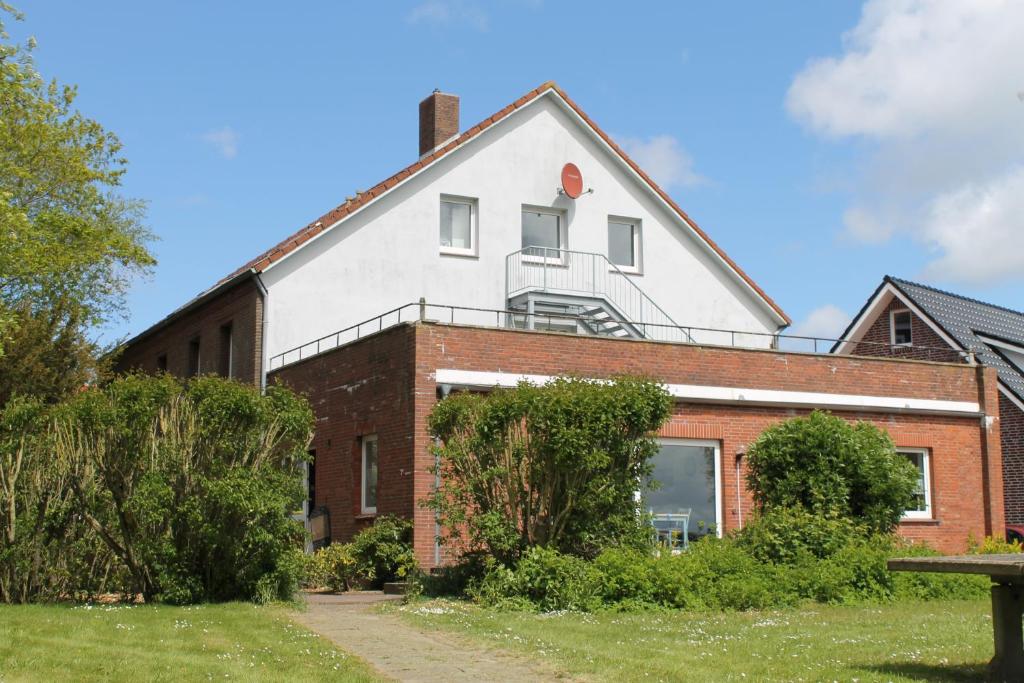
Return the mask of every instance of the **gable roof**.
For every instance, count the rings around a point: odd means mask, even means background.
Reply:
[[[990,339],[1024,349],[1024,313],[949,292],[929,286],[886,275],[879,288],[850,324],[842,336],[843,340],[853,331],[881,289],[889,285],[923,312],[930,323],[937,327],[963,350],[973,352],[979,363],[996,369],[1000,380],[1018,399],[1024,401],[1024,368],[1017,368],[997,346],[985,340]]]
[[[792,320],[668,195],[591,119],[552,81],[548,81],[421,158],[364,192],[358,193],[243,265],[161,321],[128,342],[132,342],[154,331],[207,299],[214,293],[239,279],[260,273],[319,235],[330,230],[350,216],[495,125],[542,96],[555,95],[582,120],[586,127],[610,148],[695,234],[771,311],[783,323],[783,327],[790,325]]]

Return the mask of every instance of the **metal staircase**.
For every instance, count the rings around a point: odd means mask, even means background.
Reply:
[[[513,327],[539,328],[621,338],[642,338],[666,341],[691,341],[689,333],[678,325],[623,271],[601,254],[530,246],[506,256],[506,302],[510,310],[524,312],[521,316],[511,315]]]

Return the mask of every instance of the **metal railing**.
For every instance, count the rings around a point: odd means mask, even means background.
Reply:
[[[418,321],[495,328],[530,329],[574,334],[566,330],[574,326],[581,331],[592,318],[588,316],[553,313],[530,313],[518,310],[482,308],[426,303],[422,298],[419,302],[406,304],[369,319],[285,351],[270,358],[268,370],[273,371],[345,345],[402,323]],[[755,349],[774,349],[787,352],[828,355],[831,348],[842,341],[852,345],[851,355],[945,362],[975,361],[972,353],[945,348],[899,345],[875,342],[686,326],[636,323],[648,339],[659,340],[674,333],[679,339],[668,341],[687,344]]]
[[[506,302],[518,295],[531,292],[604,299],[628,324],[641,329],[648,325],[650,331],[664,333],[662,337],[648,337],[663,341],[690,341],[677,335],[683,329],[640,288],[628,274],[602,254],[545,247],[527,246],[506,256]]]

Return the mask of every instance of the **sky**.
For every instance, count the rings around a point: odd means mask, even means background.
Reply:
[[[107,343],[138,333],[245,262],[341,202],[416,160],[418,102],[435,88],[460,95],[463,131],[547,80],[554,80],[658,182],[795,321],[791,332],[827,337],[837,336],[887,273],[1021,310],[1024,303],[1024,7],[1019,0],[919,0],[621,3],[503,0],[410,0],[406,2],[85,2],[14,0],[27,19],[8,28],[14,39],[36,38],[35,60],[43,76],[79,86],[78,108],[121,138],[129,165],[122,193],[148,201],[147,225],[159,238],[151,247],[159,262],[151,276],[136,282],[129,295],[128,315],[96,333]]]

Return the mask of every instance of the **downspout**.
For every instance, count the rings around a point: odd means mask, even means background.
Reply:
[[[744,451],[738,451],[735,457],[736,496],[738,523],[738,528],[742,528],[743,524],[742,511],[741,467],[741,463],[744,456]]]
[[[261,392],[265,392],[267,386],[268,362],[267,332],[268,328],[269,310],[269,293],[262,280],[259,272],[253,269],[252,273],[261,297],[262,305],[260,340],[261,357],[260,362],[260,388]]]

